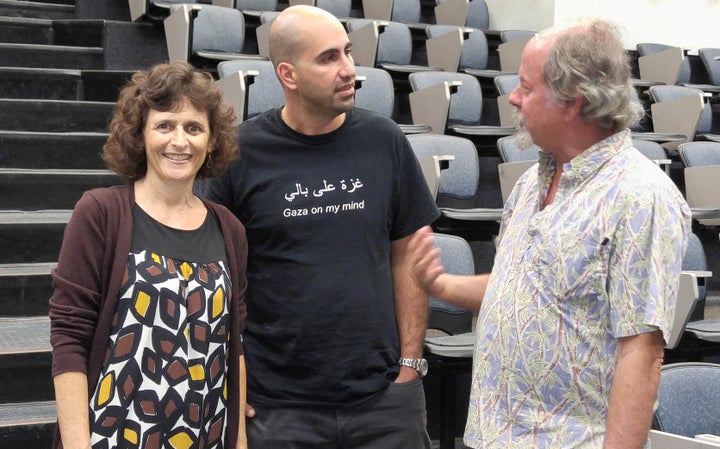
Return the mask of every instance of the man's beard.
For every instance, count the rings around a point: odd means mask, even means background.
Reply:
[[[522,150],[526,150],[531,148],[534,144],[531,136],[525,124],[524,118],[522,116],[516,109],[513,113],[513,117],[517,130],[516,134],[515,134],[517,146]]]

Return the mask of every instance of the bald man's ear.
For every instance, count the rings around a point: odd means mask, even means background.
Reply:
[[[291,90],[295,90],[297,86],[295,74],[295,68],[293,64],[287,62],[283,62],[278,64],[276,71],[279,80],[287,89]]]

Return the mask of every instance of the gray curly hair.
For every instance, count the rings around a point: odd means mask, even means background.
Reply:
[[[580,113],[584,123],[595,123],[598,127],[611,130],[616,132],[629,126],[641,116],[642,108],[639,103],[633,100],[633,88],[628,54],[622,45],[620,32],[615,25],[602,19],[593,18],[579,20],[572,26],[562,29],[551,29],[540,32],[535,38],[535,45],[540,45],[550,38],[554,41],[543,69],[543,78],[554,100],[560,104],[580,96],[586,99]]]

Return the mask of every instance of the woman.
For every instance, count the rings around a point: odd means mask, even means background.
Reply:
[[[111,170],[131,181],[126,185],[88,191],[80,199],[67,226],[57,266],[53,273],[54,293],[50,301],[52,364],[59,424],[53,448],[106,448],[123,447],[158,448],[166,444],[178,448],[245,448],[245,370],[241,339],[245,314],[244,296],[247,249],[244,227],[225,207],[202,200],[192,193],[195,179],[219,175],[237,155],[237,138],[233,112],[225,106],[211,76],[183,63],[160,64],[145,72],[137,72],[120,93],[102,156]]]

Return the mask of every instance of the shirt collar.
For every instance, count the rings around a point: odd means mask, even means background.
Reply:
[[[578,182],[587,178],[597,171],[608,161],[625,149],[632,146],[630,130],[624,129],[598,142],[585,150],[563,166],[563,173],[570,182]],[[540,150],[539,165],[539,171],[541,182],[544,182],[545,186],[549,186],[551,180],[556,168],[554,159],[551,154],[543,150]]]

